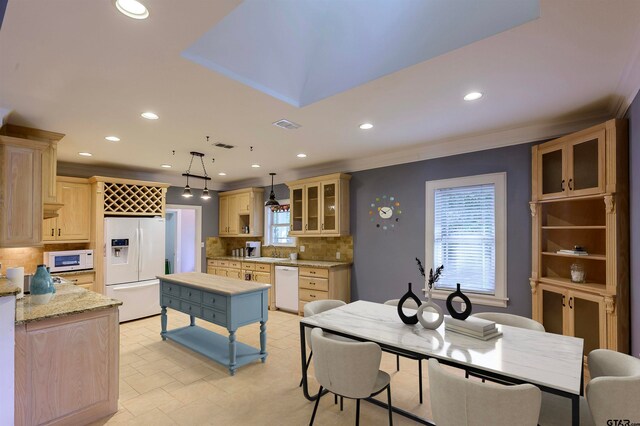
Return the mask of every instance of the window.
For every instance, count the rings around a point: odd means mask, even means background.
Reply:
[[[444,299],[460,283],[461,287],[474,303],[496,306],[506,306],[507,299],[506,278],[506,173],[491,174],[426,182],[426,267],[445,265],[441,277],[433,291],[434,298]]]
[[[296,238],[289,236],[290,224],[290,211],[289,200],[282,200],[280,206],[265,207],[265,230],[264,235],[265,245],[282,246],[296,246]]]

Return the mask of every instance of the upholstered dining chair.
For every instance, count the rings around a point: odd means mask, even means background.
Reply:
[[[356,399],[356,425],[359,425],[360,407],[360,399],[368,398],[387,390],[387,396],[389,424],[393,425],[391,398],[390,376],[386,372],[379,370],[381,358],[381,348],[374,342],[348,342],[336,340],[326,336],[324,331],[315,327],[311,332],[311,340],[314,353],[314,372],[316,379],[320,385],[318,395],[309,425],[313,425],[319,403],[325,389],[330,392],[345,398]]]
[[[328,299],[326,300],[320,300],[309,302],[304,305],[304,316],[308,317],[342,306],[346,305],[345,301]],[[312,328],[306,326],[305,331],[305,340],[310,352],[306,362],[306,368],[308,369],[313,353],[311,342],[311,332]],[[339,336],[331,335],[334,339],[346,341],[347,339]],[[299,386],[302,386],[302,377]]]
[[[640,359],[621,353],[604,349],[596,349],[588,354],[588,363],[591,380],[588,384],[586,392],[587,400],[595,425],[606,425],[609,419],[624,419],[629,420],[631,424],[640,424]]]
[[[487,313],[481,313],[473,314],[472,316],[483,319],[489,320],[499,324],[538,331],[545,332],[544,326],[535,320],[526,317],[505,313],[485,312]]]
[[[422,374],[422,363],[420,358],[414,358],[404,354],[401,356],[416,360],[418,361],[419,392],[419,402],[423,404],[423,397]],[[403,306],[404,307],[417,310],[419,307],[413,300],[407,299]],[[383,303],[386,305],[397,306],[400,299],[391,299]],[[400,371],[400,355],[396,352],[396,371]],[[389,351],[385,350],[385,351],[390,353],[394,353],[393,351]]]
[[[432,413],[435,423],[439,426],[484,426],[488,425],[497,426],[536,426],[538,419],[541,402],[541,391],[533,385],[528,384],[516,385],[504,385],[471,381],[452,374],[444,370],[437,360],[432,358],[428,361],[429,383]]]

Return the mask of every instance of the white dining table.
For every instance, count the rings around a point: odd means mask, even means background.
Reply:
[[[496,325],[503,334],[499,337],[486,341],[445,330],[444,323],[435,330],[424,329],[420,324],[412,325],[404,324],[399,318],[396,307],[367,301],[357,301],[349,304],[301,319],[300,330],[303,391],[307,400],[315,400],[319,395],[310,395],[307,382],[305,327],[319,327],[326,331],[356,340],[375,342],[384,350],[419,359],[436,358],[442,363],[463,369],[470,373],[503,383],[515,384],[530,383],[547,392],[563,396],[571,400],[573,425],[579,425],[579,402],[583,387],[583,339],[502,325]],[[432,425],[429,421],[393,406],[394,412],[424,424]],[[368,399],[373,403],[386,407],[384,402],[374,399]]]

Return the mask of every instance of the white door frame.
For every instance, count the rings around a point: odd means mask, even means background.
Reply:
[[[201,272],[202,268],[202,257],[201,253],[202,237],[202,206],[192,205],[187,205],[167,204],[164,210],[173,210],[177,211],[177,226],[176,237],[178,237],[180,233],[180,224],[181,210],[195,210],[196,215],[195,219],[196,225],[195,234],[195,258],[196,272]],[[179,260],[176,260],[176,264],[173,270],[178,270],[177,265]],[[179,238],[177,238],[178,242]]]

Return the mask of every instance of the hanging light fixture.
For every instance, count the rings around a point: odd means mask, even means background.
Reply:
[[[273,188],[274,177],[277,173],[269,173],[271,177],[271,190],[270,194],[269,199],[265,204],[266,207],[271,206],[278,206],[280,205],[278,201],[276,200],[275,195]]]
[[[204,154],[196,151],[190,151],[191,157],[189,167],[187,172],[181,175],[186,177],[186,185],[182,194],[183,197],[188,198],[193,197],[189,183],[189,177],[201,179],[205,182],[203,191],[200,199],[207,200],[211,198],[207,185],[209,180],[211,180],[206,171],[205,165],[203,160]],[[204,175],[197,175],[191,173],[191,169],[194,157],[200,157],[201,163],[203,169]]]

